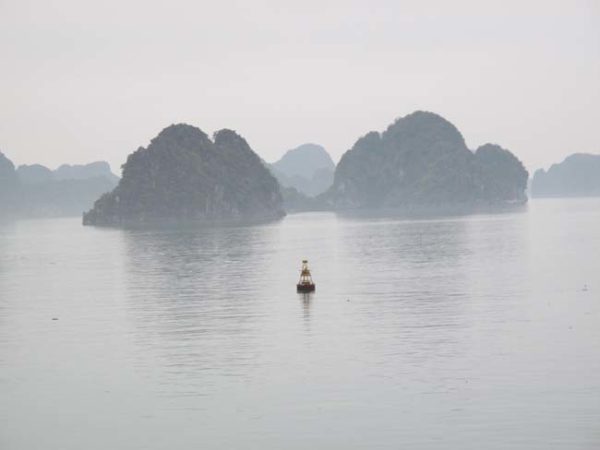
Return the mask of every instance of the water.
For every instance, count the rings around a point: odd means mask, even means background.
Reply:
[[[263,226],[194,230],[127,231],[82,227],[78,219],[26,221],[0,224],[0,449],[99,449],[449,449],[588,449],[600,447],[600,199],[533,201],[526,212],[423,220],[344,218],[328,213],[292,215],[279,223]],[[308,257],[318,291],[306,297],[294,293],[301,259]]]

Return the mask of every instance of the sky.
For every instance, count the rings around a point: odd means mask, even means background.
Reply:
[[[62,164],[107,160],[117,175],[128,154],[145,145],[165,127],[182,121],[199,127],[209,135],[222,128],[235,129],[267,161],[275,161],[287,150],[309,141],[323,145],[336,161],[361,136],[372,130],[382,131],[397,118],[418,110],[434,111],[452,122],[462,133],[470,149],[491,141],[509,149],[532,171],[559,162],[573,152],[600,153],[600,0],[540,1],[384,1],[324,0],[168,1],[0,0],[0,148],[16,165],[38,163],[54,168]]]

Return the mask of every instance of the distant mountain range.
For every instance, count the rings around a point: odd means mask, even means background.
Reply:
[[[83,165],[72,165],[64,164],[53,171],[46,167],[38,164],[28,165],[22,165],[17,168],[17,174],[21,182],[25,184],[36,184],[53,181],[72,180],[85,180],[99,177],[103,177],[115,184],[119,181],[119,177],[113,174],[108,163],[104,161],[98,161]]]
[[[289,188],[293,188],[300,193],[310,197],[314,197],[326,191],[332,184],[335,165],[327,151],[321,145],[307,143],[286,152],[282,158],[270,165],[270,169],[283,187]]]
[[[532,197],[577,197],[600,196],[600,155],[578,153],[570,155],[561,163],[552,165],[548,171],[541,169],[537,170],[534,175],[531,184],[531,191]]]
[[[96,199],[103,193],[111,190],[116,184],[119,178],[110,171],[110,166],[105,162],[95,162],[90,164],[72,166],[64,165],[53,171],[44,166],[37,164],[19,166],[16,170],[14,165],[4,154],[0,153],[0,211],[2,216],[9,217],[41,217],[78,216],[91,207]]]

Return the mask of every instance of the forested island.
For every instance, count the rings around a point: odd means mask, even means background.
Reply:
[[[372,210],[431,211],[462,210],[523,204],[528,200],[525,193],[528,175],[522,163],[509,151],[497,145],[486,144],[471,152],[456,127],[439,115],[429,112],[418,111],[397,120],[381,133],[373,131],[360,138],[342,157],[336,168],[324,148],[313,144],[306,144],[288,152],[276,163],[269,165],[260,159],[243,138],[232,130],[224,129],[215,133],[212,140],[201,129],[185,124],[171,125],[160,132],[146,148],[142,147],[129,155],[120,180],[110,172],[108,164],[100,162],[84,166],[62,166],[54,171],[38,165],[16,167],[0,153],[0,204],[6,213],[31,216],[82,213],[84,225],[115,226],[190,222],[233,223],[275,220],[284,216],[286,212],[329,210]],[[538,172],[534,178],[534,194],[544,191],[544,176],[556,176],[566,170],[554,166],[548,173]],[[598,179],[592,161],[587,159],[583,164],[590,174],[577,179],[591,190]],[[568,159],[563,164],[569,167],[580,157]]]
[[[589,197],[600,196],[600,155],[577,153],[569,156],[561,163],[552,165],[548,171],[541,169],[537,170],[533,176],[531,188],[532,197]]]
[[[88,225],[111,226],[131,226],[149,224],[171,224],[187,222],[201,223],[252,222],[279,219],[285,215],[282,197],[278,182],[243,138],[231,130],[224,129],[215,133],[212,141],[201,129],[185,124],[179,124],[166,127],[151,142],[147,148],[142,147],[129,155],[123,169],[122,179],[113,191],[104,195],[95,202],[94,207],[83,216],[83,224]]]
[[[525,193],[528,173],[521,162],[510,152],[497,145],[487,144],[480,147],[474,152],[467,148],[463,137],[456,127],[440,116],[430,112],[418,111],[397,120],[381,133],[373,131],[360,138],[349,151],[344,154],[336,168],[333,186],[321,198],[335,210],[371,209],[438,210],[522,204],[528,200]]]

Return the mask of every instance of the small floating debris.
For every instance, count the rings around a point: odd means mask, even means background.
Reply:
[[[55,317],[52,318],[53,321],[57,321],[59,319]]]
[[[314,292],[316,288],[311,275],[310,271],[308,267],[308,261],[303,259],[302,264],[300,279],[297,285],[297,292]]]

